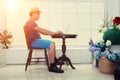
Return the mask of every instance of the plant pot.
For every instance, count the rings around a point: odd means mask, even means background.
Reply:
[[[6,64],[6,49],[0,49],[0,67],[4,67]]]
[[[112,51],[117,50],[115,51],[120,51],[120,45],[112,45],[111,48]]]
[[[117,64],[112,62],[105,57],[104,56],[100,58],[99,63],[99,71],[102,73],[109,74],[113,74],[115,69],[117,65]]]

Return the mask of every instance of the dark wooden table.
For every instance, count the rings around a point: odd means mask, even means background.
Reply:
[[[59,57],[57,63],[60,63],[60,70],[61,68],[63,63],[66,62],[68,66],[69,65],[73,68],[71,69],[75,69],[75,68],[72,64],[70,59],[67,57],[65,53],[66,53],[66,47],[65,40],[68,38],[76,38],[77,35],[75,34],[67,34],[59,35],[61,34],[56,34],[51,37],[53,38],[61,38],[62,40],[62,53],[63,53],[61,57]]]

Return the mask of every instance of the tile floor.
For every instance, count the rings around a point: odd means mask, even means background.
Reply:
[[[62,73],[56,73],[48,72],[46,65],[31,65],[25,73],[24,69],[25,65],[8,65],[4,67],[1,67],[0,70],[0,80],[114,80],[113,75],[104,74],[99,72],[98,68],[95,67],[90,64],[73,64],[76,68],[77,69],[73,69],[69,66],[64,65],[62,68],[62,70],[63,68],[65,72],[61,74]]]

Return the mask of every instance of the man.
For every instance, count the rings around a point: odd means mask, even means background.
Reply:
[[[39,19],[41,11],[40,12],[39,8],[35,7],[33,8],[31,8],[29,15],[30,15],[30,19],[26,22],[25,27],[27,27],[28,35],[30,38],[30,42],[32,42],[31,46],[35,48],[48,48],[49,50],[50,65],[49,71],[52,72],[59,73],[63,73],[64,71],[60,69],[59,70],[55,63],[56,57],[55,43],[49,40],[43,39],[41,39],[40,34],[40,33],[46,35],[62,34],[64,34],[60,31],[52,32],[52,31],[45,29],[37,25],[37,23],[35,21]]]

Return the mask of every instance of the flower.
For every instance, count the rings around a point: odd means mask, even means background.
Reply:
[[[112,41],[108,40],[105,42],[104,40],[100,40],[97,42],[93,43],[92,38],[89,43],[90,47],[89,51],[90,50],[92,52],[96,51],[97,50],[102,51],[100,52],[104,52],[106,48],[110,48],[111,46],[111,42]]]
[[[113,19],[113,23],[117,25],[119,25],[120,23],[120,17],[116,17]]]
[[[107,57],[107,59],[113,62],[120,64],[120,51],[114,51],[116,50],[112,51],[109,50],[106,54],[106,52],[102,53],[106,55],[105,57]],[[103,56],[102,54],[101,56]]]
[[[0,32],[0,43],[3,44],[3,48],[7,48],[6,49],[8,48],[8,44],[11,44],[10,38],[11,40],[12,36],[11,32],[10,32],[6,30],[2,31],[4,32]]]
[[[102,26],[99,31],[101,33],[103,33],[103,40],[100,40],[94,43],[92,39],[91,38],[89,44],[90,46],[89,51],[91,52],[95,59],[96,58],[98,60],[103,56],[107,58],[109,60],[116,63],[120,64],[120,51],[118,51],[112,50],[111,52],[111,45],[117,45],[119,44],[120,46],[120,17],[113,17],[115,18],[109,17],[108,19],[108,16],[105,20],[103,25],[100,26]]]
[[[110,40],[107,40],[106,45],[107,46],[111,46],[112,44]]]
[[[99,30],[100,34],[102,31],[103,33],[110,29],[117,28],[119,28],[120,21],[120,17],[114,17],[116,18],[108,17],[104,20],[104,24],[102,24],[100,29]]]
[[[116,50],[112,51],[111,50],[111,44],[112,44],[110,40],[107,40],[106,42],[103,40],[98,41],[97,43],[93,43],[92,39],[91,38],[89,43],[90,47],[89,49],[93,56],[98,60],[103,56],[104,56],[109,60],[116,63],[120,64],[120,51],[114,51]]]
[[[120,43],[120,17],[116,17],[112,18],[113,17],[108,18],[108,16],[104,21],[104,23],[100,29],[99,30],[100,33],[103,33],[103,39],[106,43],[107,40],[110,40],[112,43],[112,45],[119,45]]]
[[[102,30],[102,32],[106,32],[107,30],[107,28],[105,26]]]

